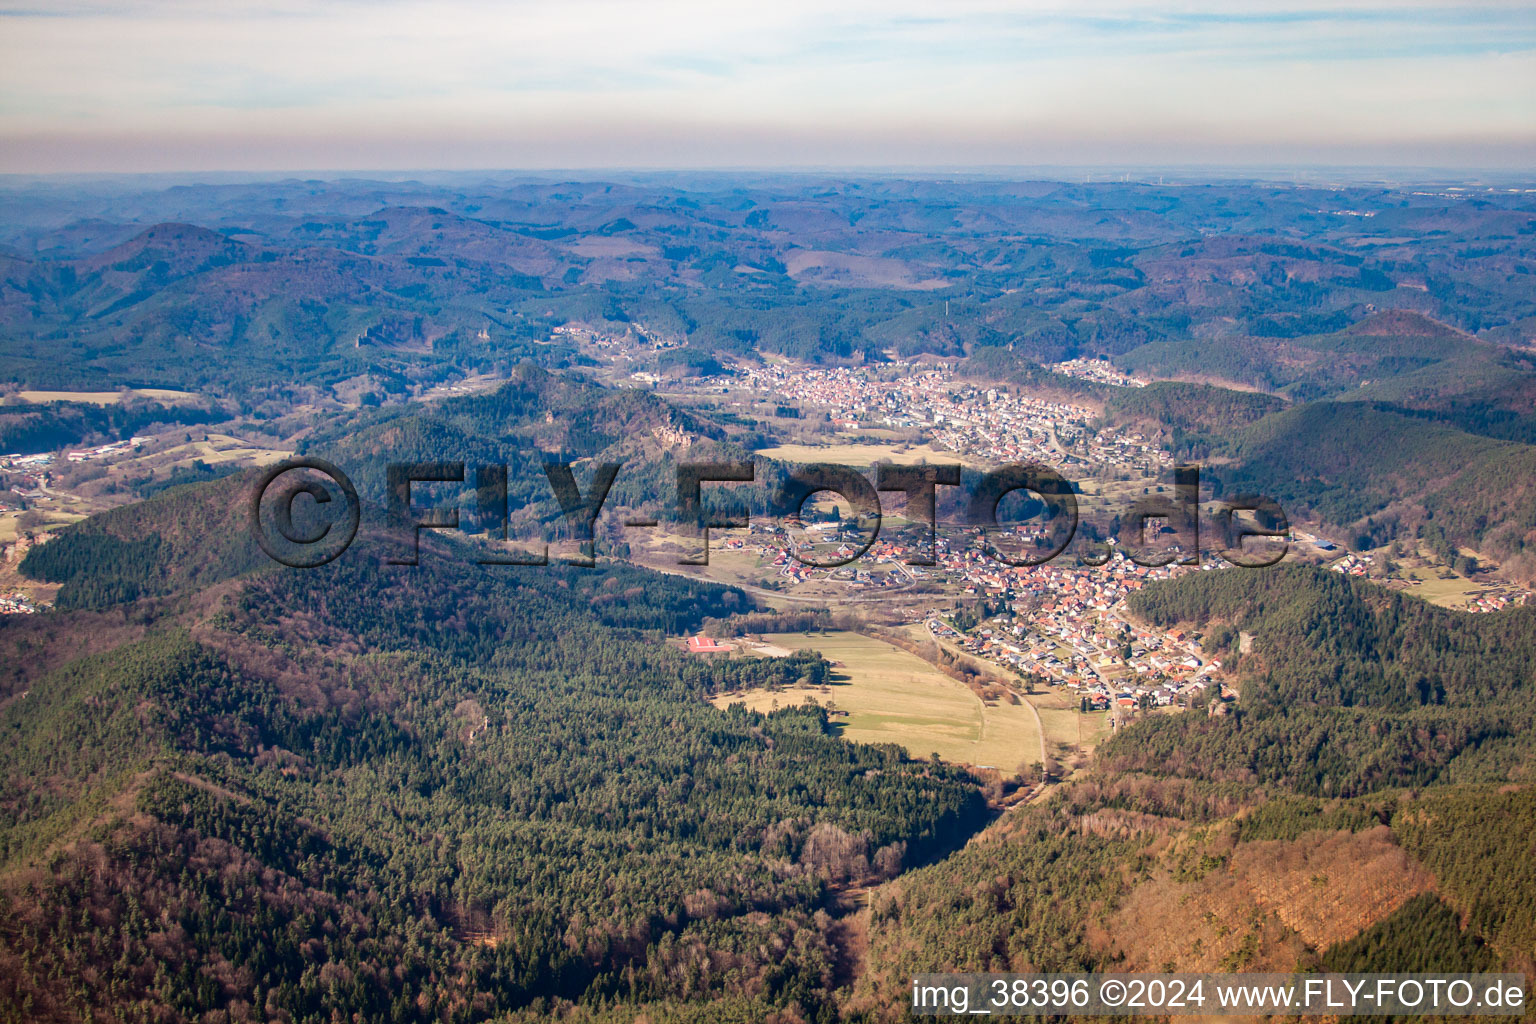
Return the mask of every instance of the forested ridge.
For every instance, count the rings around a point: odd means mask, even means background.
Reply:
[[[1055,391],[1075,398],[1083,396],[1102,400],[1113,390],[1105,385],[1070,377],[1046,368],[1021,353],[1015,353],[1011,347],[983,346],[975,349],[956,367],[957,375],[963,378],[986,381],[1000,381],[1019,386],[1048,391]]]
[[[1212,451],[1230,463],[1214,467],[1209,475],[1229,492],[1267,493],[1287,506],[1342,527],[1373,517],[1383,519],[1377,537],[1423,536],[1432,541],[1445,537],[1488,548],[1508,557],[1518,556],[1530,542],[1536,495],[1526,484],[1536,470],[1536,446],[1469,434],[1455,427],[1362,402],[1321,402],[1285,409],[1230,434]]]
[[[1067,785],[1050,803],[1012,813],[958,853],[883,886],[871,903],[869,963],[844,1005],[883,1020],[902,1020],[913,974],[954,970],[1017,972],[1056,971],[1531,971],[1536,948],[1531,911],[1536,875],[1527,849],[1536,811],[1536,790],[1485,785],[1394,791],[1350,800],[1296,798],[1283,788],[1159,778],[1139,773],[1097,773],[1093,779]]]
[[[1389,388],[1396,378],[1331,399],[1287,404],[1275,396],[1179,382],[1156,382],[1144,388],[1119,390],[1105,401],[1103,423],[1136,426],[1178,458],[1201,464],[1202,482],[1213,496],[1261,493],[1278,501],[1295,523],[1320,523],[1329,536],[1362,551],[1395,540],[1427,548],[1451,563],[1465,547],[1480,553],[1521,579],[1536,571],[1536,488],[1536,449],[1528,422],[1532,373],[1511,371],[1503,384],[1509,409],[1501,409],[1482,392],[1421,399],[1424,404],[1408,405],[1371,396],[1406,394]]]
[[[668,518],[676,515],[676,467],[679,462],[735,462],[749,459],[760,439],[752,432],[727,427],[710,416],[686,410],[655,395],[633,388],[607,388],[576,375],[554,374],[527,362],[516,367],[506,382],[487,394],[449,398],[424,410],[416,406],[393,407],[327,426],[306,438],[300,452],[332,459],[352,477],[365,500],[385,504],[387,464],[462,462],[466,465],[465,495],[471,495],[476,466],[506,466],[508,501],[513,526],[546,534],[558,530],[562,513],[543,468],[547,462],[573,463],[583,488],[591,466],[600,463],[621,463],[604,509],[631,508]],[[757,458],[758,479],[733,488],[727,499],[761,509],[782,474],[771,460]],[[461,520],[473,531],[486,526],[474,501],[466,501]],[[668,438],[681,435],[689,440],[681,448]]]
[[[746,459],[774,424],[556,370],[652,371],[665,381],[780,357],[836,367],[951,361],[956,378],[1073,399],[1199,463],[1214,495],[1259,491],[1353,548],[1415,540],[1449,562],[1469,546],[1513,576],[1536,575],[1536,365],[1529,351],[1532,212],[1522,192],[1444,196],[1374,185],[1080,183],[684,175],[601,181],[277,181],[239,185],[18,185],[0,229],[0,374],[6,389],[168,386],[200,393],[179,405],[5,405],[0,451],[38,450],[230,418],[218,429],[337,462],[369,503],[355,548],[321,571],[277,568],[249,539],[245,476],[194,463],[161,480],[121,481],[150,500],[86,519],[31,549],[21,570],[61,586],[53,613],[0,621],[0,1019],[25,1021],[687,1023],[902,1020],[914,971],[1536,969],[1533,611],[1466,617],[1326,572],[1206,572],[1139,591],[1132,610],[1152,623],[1196,623],[1241,695],[1221,712],[1150,713],[1120,728],[1073,779],[993,820],[967,772],[844,741],[821,709],[715,710],[703,698],[720,690],[821,683],[830,667],[817,656],[699,661],[665,642],[717,620],[764,631],[806,618],[756,609],[743,592],[624,567],[482,568],[455,534],[424,536],[420,567],[383,566],[402,539],[377,535],[390,461],[506,465],[512,533],[565,539],[544,461],[624,462],[606,508],[672,514],[677,462]],[[1067,377],[1047,367],[1084,356],[1164,381],[1133,390]],[[419,505],[459,499],[466,533],[486,528],[469,480],[419,488]],[[710,490],[759,509],[784,469],[760,458],[754,484]],[[599,556],[625,554],[617,536],[598,536]],[[494,378],[490,393],[438,396]]]
[[[1361,706],[1406,710],[1427,705],[1480,706],[1523,703],[1536,695],[1536,609],[1517,607],[1499,614],[1481,615],[1450,610],[1345,574],[1298,566],[1280,566],[1271,571],[1224,572],[1205,578],[1191,575],[1137,592],[1129,601],[1132,612],[1158,625],[1194,622],[1218,625],[1207,643],[1235,660],[1244,677],[1244,706],[1263,704]],[[1255,637],[1251,661],[1237,650],[1236,632],[1251,631]]]
[[[0,453],[34,453],[51,451],[89,441],[118,441],[155,427],[215,423],[225,418],[225,413],[203,405],[167,406],[151,401],[134,400],[126,404],[99,405],[76,402],[60,402],[45,404],[0,404]]]
[[[552,1000],[733,1000],[757,1018],[777,1008],[803,1020],[830,1012],[835,964],[824,909],[833,886],[879,878],[953,848],[981,824],[984,809],[975,786],[963,773],[834,738],[822,711],[718,712],[700,698],[714,689],[818,679],[827,665],[815,656],[705,663],[670,650],[659,639],[748,606],[739,592],[615,565],[596,573],[558,567],[499,577],[439,554],[416,569],[382,567],[369,541],[322,571],[263,574],[230,588],[212,610],[167,612],[141,641],[64,665],[6,704],[0,728],[11,740],[0,755],[7,910],[0,928],[0,1004],[36,1020],[120,1015],[121,1019],[278,1019],[481,1020],[497,1011],[550,1009]]]
[[[1109,425],[1132,424],[1153,436],[1160,436],[1170,449],[1187,458],[1204,458],[1233,430],[1251,423],[1285,407],[1285,401],[1272,395],[1175,381],[1155,381],[1145,387],[1112,389],[1105,400],[1103,421]]]
[[[748,460],[750,437],[735,439],[718,423],[635,389],[608,389],[581,378],[553,374],[522,363],[505,383],[487,394],[449,398],[426,408],[414,405],[362,412],[322,426],[306,437],[299,454],[332,460],[354,483],[363,499],[363,520],[376,525],[385,522],[388,502],[387,468],[392,464],[459,462],[465,475],[453,498],[440,490],[435,501],[457,504],[465,533],[500,530],[501,522],[481,508],[474,488],[479,467],[505,467],[507,520],[510,536],[530,542],[568,537],[570,528],[543,468],[547,462],[572,462],[579,487],[588,488],[594,463],[611,462],[622,465],[603,506],[607,512],[633,507],[667,519],[677,516],[677,463]],[[259,472],[247,470],[157,490],[147,501],[112,509],[55,532],[47,543],[31,547],[19,568],[31,578],[62,584],[55,604],[62,609],[101,608],[213,583],[273,565],[251,537],[245,509]],[[758,457],[758,478],[719,495],[704,487],[704,503],[741,503],[762,510],[783,476],[785,467]],[[693,440],[687,448],[674,450],[657,439],[658,430],[681,431]],[[598,552],[623,554],[623,539],[598,531]],[[433,501],[429,485],[417,484],[416,502]]]
[[[211,584],[274,564],[252,539],[246,514],[247,497],[259,474],[250,470],[203,483],[173,487],[146,500],[93,516],[56,532],[46,543],[30,547],[19,568],[31,578],[63,584],[55,601],[59,609],[101,608]]]
[[[1141,591],[1131,601],[1132,610],[1156,623],[1197,622],[1210,625],[1209,643],[1236,672],[1244,698],[1227,716],[1157,716],[1116,738],[1101,750],[1106,764],[1118,769],[1288,785],[1310,794],[1350,795],[1392,786],[1529,777],[1532,765],[1527,739],[1536,715],[1536,612],[1524,607],[1486,616],[1450,611],[1334,573],[1298,566],[1264,571],[1200,574]],[[1243,632],[1252,633],[1252,651],[1239,653]]]
[[[668,373],[709,372],[725,359],[763,353],[835,363],[1011,348],[1033,364],[1104,355],[1169,374],[1192,373],[1288,390],[1303,401],[1353,385],[1339,371],[1374,380],[1467,355],[1473,333],[1514,340],[1533,309],[1526,266],[1532,217],[1521,194],[1485,193],[1475,210],[1459,200],[1382,188],[1210,183],[1198,189],[1135,183],[970,182],[875,178],[827,182],[742,175],[708,180],[685,176],[597,182],[266,182],[233,198],[223,185],[136,188],[88,200],[93,219],[77,224],[80,196],[24,185],[8,200],[18,212],[0,226],[0,316],[12,332],[0,375],[29,387],[115,387],[123,381],[216,391],[265,416],[279,411],[296,386],[329,388],[367,373],[375,396],[532,360],[567,367],[583,357],[554,327],[576,323],[619,334],[640,328],[671,343],[657,362]],[[1387,303],[1435,316],[1458,330],[1400,321],[1365,339],[1345,329]],[[1316,208],[1337,201],[1371,214],[1343,221]],[[632,256],[600,256],[617,244]]]
[[[1529,608],[1481,616],[1451,611],[1338,574],[1300,567],[1196,573],[1143,588],[1130,599],[1133,613],[1160,626],[1197,625],[1210,651],[1234,672],[1242,697],[1223,714],[1153,714],[1124,727],[1098,751],[1092,771],[1066,784],[1045,804],[1010,814],[961,851],[885,885],[872,903],[869,965],[846,1004],[890,1020],[913,973],[936,971],[1164,970],[1531,971],[1536,953],[1536,860],[1529,855],[1536,803],[1529,746],[1536,690],[1536,617]]]

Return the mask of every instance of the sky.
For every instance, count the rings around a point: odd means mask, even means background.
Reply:
[[[949,169],[1043,165],[1180,166],[1394,166],[1536,170],[1536,3],[1531,0],[1364,0],[1333,4],[1312,0],[944,0],[757,0],[751,3],[685,0],[375,0],[335,3],[239,0],[0,0],[0,173],[340,169],[919,167]]]

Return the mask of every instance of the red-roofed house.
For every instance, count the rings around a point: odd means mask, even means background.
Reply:
[[[702,635],[696,635],[688,640],[686,646],[687,650],[694,653],[721,653],[730,651],[732,647]]]

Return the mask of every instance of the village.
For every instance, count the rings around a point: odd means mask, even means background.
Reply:
[[[1370,579],[1388,588],[1407,592],[1470,613],[1494,612],[1531,603],[1536,593],[1508,581],[1470,580],[1445,567],[1425,566],[1408,570],[1377,554],[1369,552],[1347,552],[1327,564],[1331,571],[1352,577]]]
[[[723,550],[755,552],[768,574],[766,581],[788,589],[798,584],[842,584],[850,597],[876,598],[882,592],[916,590],[948,605],[958,600],[957,610],[935,608],[924,620],[930,634],[1013,675],[1082,693],[1091,707],[1187,705],[1214,683],[1222,663],[1202,654],[1199,636],[1179,630],[1159,631],[1131,622],[1125,611],[1124,600],[1147,583],[1192,571],[1220,571],[1230,563],[1210,555],[1198,566],[1143,567],[1117,551],[1102,567],[1083,566],[1070,553],[1043,565],[1015,567],[998,560],[971,537],[941,531],[934,541],[934,566],[906,564],[925,554],[926,545],[912,545],[901,539],[880,539],[849,564],[829,569],[808,565],[791,555],[782,529],[755,525],[746,535],[726,539]],[[850,529],[816,546],[817,560],[853,558],[859,550]],[[968,608],[983,609],[982,616],[964,611]]]
[[[1087,407],[1014,393],[1006,389],[976,386],[957,379],[948,367],[908,363],[893,363],[890,380],[861,367],[813,367],[781,362],[757,366],[743,366],[730,376],[701,380],[700,387],[738,388],[827,414],[834,429],[852,431],[884,428],[921,430],[930,445],[965,458],[1000,464],[1041,461],[1065,470],[1071,467],[1107,468],[1129,474],[1154,475],[1172,466],[1172,458],[1149,439],[1132,431],[1090,429],[1096,414]]]
[[[932,638],[1031,683],[1064,687],[1094,710],[1188,706],[1218,683],[1221,663],[1201,652],[1199,635],[1155,630],[1129,621],[1124,599],[1148,582],[1183,572],[1219,570],[1229,563],[1210,556],[1198,567],[1144,568],[1114,549],[1103,566],[1082,566],[1070,551],[1047,565],[1012,567],[987,553],[976,530],[938,529],[931,550],[934,566],[914,565],[930,554],[923,532],[886,531],[861,555],[862,538],[852,521],[806,523],[802,533],[816,561],[856,560],[834,568],[814,567],[792,556],[784,529],[755,522],[746,532],[724,539],[723,549],[757,556],[764,587],[790,592],[826,593],[828,585],[841,586],[851,599],[873,600],[898,591],[932,596],[933,609],[924,620]],[[838,431],[919,429],[930,446],[971,465],[1032,462],[1104,472],[1150,484],[1172,467],[1171,457],[1139,433],[1091,429],[1095,415],[1090,408],[957,381],[948,367],[898,363],[879,375],[866,369],[775,364],[740,367],[733,375],[700,382],[701,387],[748,390],[803,409],[824,411]],[[1057,368],[1077,376],[1106,376],[1105,364],[1082,359]],[[1111,384],[1137,387],[1144,383],[1118,374]]]
[[[1149,381],[1122,373],[1107,359],[1076,358],[1046,366],[1050,370],[1062,375],[1118,387],[1137,388],[1148,386]]]
[[[1238,695],[1218,653],[1205,650],[1201,633],[1181,628],[1162,629],[1134,621],[1127,609],[1127,598],[1148,583],[1192,572],[1225,571],[1231,563],[1207,551],[1197,565],[1141,566],[1110,542],[1103,564],[1084,564],[1070,551],[1043,565],[1015,567],[992,556],[976,529],[937,528],[930,549],[925,529],[887,528],[869,545],[855,522],[839,517],[809,516],[793,530],[759,521],[719,538],[749,579],[769,591],[834,607],[926,607],[913,625],[940,648],[983,665],[1022,692],[1055,694],[1033,698],[1095,714],[1108,730],[1132,716],[1198,707],[1218,714]],[[880,369],[814,367],[781,362],[737,368],[732,374],[698,382],[698,388],[726,398],[740,392],[798,409],[805,419],[824,418],[840,438],[860,439],[870,451],[911,459],[912,447],[888,439],[905,435],[940,462],[949,459],[977,468],[1006,463],[1041,462],[1100,482],[1099,493],[1078,495],[1086,508],[1151,492],[1173,467],[1171,455],[1135,432],[1094,428],[1095,414],[1087,407],[959,381],[947,367],[900,363]],[[1326,537],[1295,531],[1292,541],[1339,573],[1374,579],[1372,554],[1345,552]],[[1098,360],[1074,360],[1051,367],[1057,372],[1122,388],[1146,385]],[[1517,587],[1500,587],[1469,594],[1463,607],[1470,611],[1495,610],[1530,598]],[[733,641],[696,637],[684,648],[701,656],[731,651]],[[840,452],[870,454],[856,445],[831,443],[827,460]],[[813,459],[814,446],[781,450],[789,458]],[[792,549],[816,562],[847,562],[826,569],[795,558]],[[763,653],[749,643],[742,652]],[[1001,531],[1019,536],[1017,525]]]
[[[935,637],[1034,682],[1063,686],[1084,699],[1086,708],[1094,710],[1188,706],[1219,682],[1220,660],[1207,657],[1200,648],[1201,635],[1179,629],[1159,630],[1132,622],[1125,612],[1124,599],[1149,582],[1189,571],[1216,571],[1226,564],[1213,559],[1198,568],[1146,568],[1119,557],[1092,574],[1078,567],[1049,565],[974,572],[970,577],[986,589],[982,607],[994,613],[962,630],[955,616],[931,615],[925,625]]]

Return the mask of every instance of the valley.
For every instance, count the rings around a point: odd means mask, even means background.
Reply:
[[[1041,758],[1043,743],[1035,714],[1006,699],[985,700],[915,656],[875,638],[845,631],[818,635],[764,633],[763,640],[774,647],[818,652],[832,665],[825,685],[813,688],[718,694],[712,702],[721,708],[740,702],[752,711],[765,712],[799,703],[815,703],[828,710],[837,735],[855,743],[896,743],[915,761],[935,754],[941,760],[1011,777]]]
[[[197,185],[85,199],[113,225],[71,225],[74,207],[17,183],[0,187],[0,502],[0,810],[0,1011],[27,1021],[663,1024],[903,1021],[911,976],[944,971],[1536,970],[1530,913],[1536,625],[1536,366],[1530,355],[1536,214],[1525,191],[1485,189],[1471,203],[1432,187],[1221,180],[1186,184],[853,177],[832,189],[802,177],[637,175],[602,181],[513,178]],[[248,492],[261,470],[293,455],[335,463],[362,497],[357,540],[317,569],[278,567],[251,539]],[[958,466],[963,484],[937,486],[935,532],[898,491],[881,491],[881,534],[869,545],[846,500],[818,491],[794,519],[774,505],[791,473],[814,462],[847,465],[874,484],[881,466]],[[1024,493],[999,499],[997,524],[970,522],[970,498],[991,470],[1040,462],[1070,481],[1077,528],[1057,558],[1030,566],[997,557],[1044,551],[1058,526]],[[1259,493],[1281,506],[1286,555],[1276,566],[1244,569],[1220,522],[1225,501]],[[703,545],[677,509],[680,465],[751,461],[753,480],[704,486],[705,512],[746,511],[747,526],[710,528],[708,565],[679,564]],[[621,465],[590,524],[560,506],[543,465],[565,462],[584,497],[603,463]],[[462,463],[464,479],[417,484],[392,518],[392,465]],[[1198,541],[1170,515],[1176,465],[1199,465]],[[548,546],[547,565],[493,562]]]

